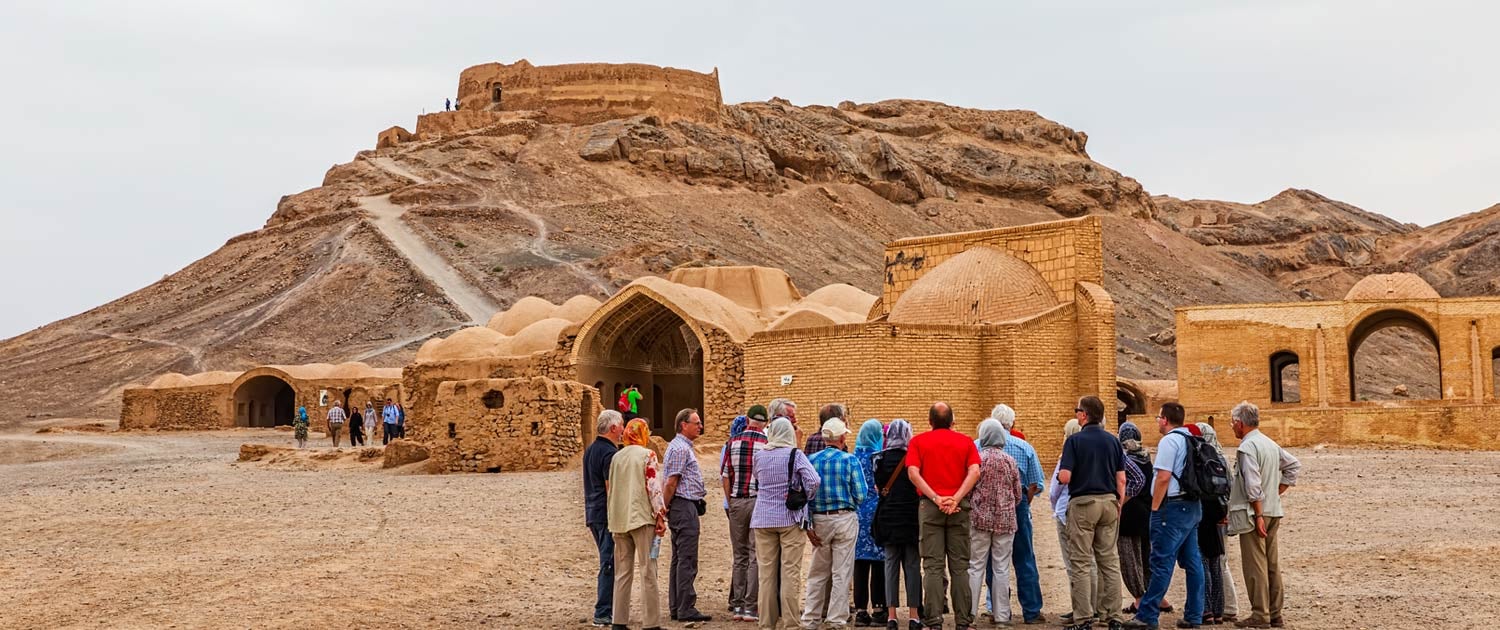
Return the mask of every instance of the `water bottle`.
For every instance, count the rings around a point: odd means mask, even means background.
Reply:
[[[649,555],[649,559],[658,559],[660,550],[661,536],[654,536],[651,545]]]

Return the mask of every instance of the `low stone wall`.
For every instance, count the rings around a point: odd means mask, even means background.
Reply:
[[[120,423],[121,430],[159,429],[170,430],[202,430],[232,427],[235,421],[229,410],[231,391],[229,384],[220,384],[192,387],[170,388],[131,388],[123,390]]]
[[[594,421],[602,410],[596,389],[579,383],[532,377],[528,378],[473,379],[442,382],[436,390],[430,413],[408,417],[408,434],[410,438],[427,444],[438,469],[448,472],[487,472],[541,470],[557,470],[582,451],[585,438],[591,436]]]
[[[1293,408],[1261,407],[1261,430],[1284,446],[1303,447],[1326,443],[1347,445],[1382,444],[1422,447],[1500,450],[1500,436],[1493,428],[1500,419],[1500,404],[1452,404],[1441,400],[1390,405],[1374,403],[1322,408]],[[1227,409],[1205,412],[1189,409],[1190,421],[1203,421],[1211,414],[1220,439],[1225,445],[1238,444],[1229,427],[1230,415]]]

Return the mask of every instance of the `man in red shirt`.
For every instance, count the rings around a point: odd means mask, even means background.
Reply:
[[[906,459],[908,474],[919,494],[920,552],[923,568],[923,625],[928,628],[941,628],[944,602],[945,561],[956,628],[966,630],[974,623],[972,596],[968,582],[970,515],[969,493],[979,478],[980,457],[972,439],[952,430],[953,412],[947,403],[937,402],[928,410],[931,430],[913,438],[909,444]]]

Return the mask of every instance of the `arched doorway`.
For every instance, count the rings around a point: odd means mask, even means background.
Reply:
[[[236,426],[251,427],[269,427],[292,424],[295,408],[295,391],[285,380],[273,375],[260,375],[247,380],[237,388],[234,394],[235,422]]]
[[[1280,351],[1270,356],[1270,394],[1272,402],[1300,402],[1300,371],[1299,358],[1297,354],[1289,351]]]
[[[579,380],[584,382],[635,383],[648,398],[640,411],[654,414],[651,423],[656,434],[668,439],[676,433],[669,418],[657,417],[685,407],[703,408],[703,347],[697,331],[671,308],[648,295],[637,293],[612,308],[577,341],[577,367]]]
[[[1351,331],[1348,350],[1351,400],[1441,399],[1442,395],[1441,364],[1441,350],[1436,332],[1426,320],[1414,313],[1397,309],[1377,311],[1365,317]]]
[[[1147,413],[1144,395],[1133,385],[1124,381],[1117,381],[1117,398],[1118,402],[1117,423],[1122,425],[1129,415],[1142,415]]]

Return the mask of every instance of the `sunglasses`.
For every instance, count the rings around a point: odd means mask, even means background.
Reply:
[[[1081,413],[1085,411],[1081,408],[1075,408],[1075,413]]]

